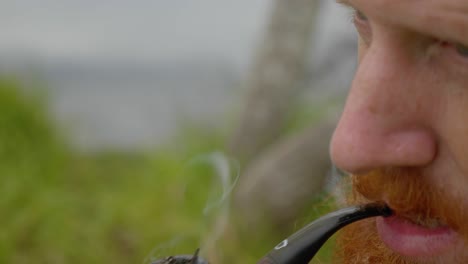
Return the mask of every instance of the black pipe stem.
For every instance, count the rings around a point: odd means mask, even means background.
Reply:
[[[315,255],[327,240],[337,231],[343,227],[356,221],[371,217],[380,216],[389,216],[393,213],[389,207],[381,203],[374,203],[365,205],[349,207],[333,212],[318,219],[311,223],[280,243],[256,264],[307,264]]]

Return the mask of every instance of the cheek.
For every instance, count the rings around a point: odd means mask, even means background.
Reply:
[[[464,100],[464,104],[452,105],[448,108],[454,110],[448,111],[454,114],[449,118],[453,120],[452,121],[450,126],[446,126],[451,129],[448,132],[450,139],[448,139],[451,143],[457,162],[462,169],[468,179],[468,100]],[[468,99],[466,96],[463,98]]]
[[[441,136],[441,148],[446,148],[446,151],[440,151],[448,156],[444,158],[450,159],[454,167],[451,174],[447,177],[451,177],[453,182],[457,184],[464,189],[468,191],[468,87],[464,87],[460,84],[458,85],[451,85],[448,90],[445,102],[445,106],[440,118],[441,122],[438,128]]]

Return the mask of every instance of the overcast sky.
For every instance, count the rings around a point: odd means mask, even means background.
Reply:
[[[27,54],[52,58],[74,58],[117,57],[154,60],[171,60],[197,58],[212,58],[223,59],[241,66],[246,64],[260,39],[271,8],[272,0],[111,0],[9,0],[0,2],[0,55],[11,54]],[[336,14],[336,5],[326,0],[327,6],[320,27],[325,35],[332,36],[342,27],[345,16]]]
[[[158,60],[193,57],[212,56],[235,60],[235,63],[245,63],[246,53],[250,53],[260,34],[270,10],[271,1],[265,0],[140,0],[125,1],[83,0],[13,0],[0,3],[0,54],[23,52],[53,57],[98,56],[103,57],[114,56],[154,59]]]

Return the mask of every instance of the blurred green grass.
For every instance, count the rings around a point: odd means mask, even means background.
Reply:
[[[215,219],[216,210],[206,217],[202,212],[216,185],[216,170],[204,163],[194,164],[193,159],[222,149],[225,137],[220,133],[189,126],[181,128],[181,132],[170,142],[151,152],[130,153],[103,152],[90,154],[76,153],[68,145],[66,138],[56,126],[49,116],[45,97],[22,93],[21,85],[11,80],[0,78],[0,263],[149,263],[149,259],[167,254],[192,253],[206,234]],[[234,214],[219,242],[219,251],[224,255],[220,258],[223,263],[253,263],[282,239],[285,234],[278,234],[267,223],[255,234],[238,232]],[[291,233],[318,216],[333,209],[333,202],[320,199],[311,202],[311,207],[298,222],[291,226]],[[332,243],[320,252],[319,258],[325,263],[330,259]]]

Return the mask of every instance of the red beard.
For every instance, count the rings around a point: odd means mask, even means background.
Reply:
[[[415,169],[386,169],[372,172],[366,175],[352,176],[352,193],[350,199],[350,204],[363,204],[378,201],[386,201],[395,213],[400,216],[417,217],[422,224],[428,219],[436,219],[452,228],[464,237],[468,239],[468,209],[462,205],[461,200],[456,198],[445,190],[432,185]],[[338,236],[337,243],[336,259],[337,263],[349,264],[366,263],[438,263],[443,259],[435,257],[433,261],[419,261],[402,256],[392,251],[380,240],[374,219],[368,219],[353,224],[343,229]],[[451,256],[452,261],[444,263],[468,263],[466,252],[464,256]]]

